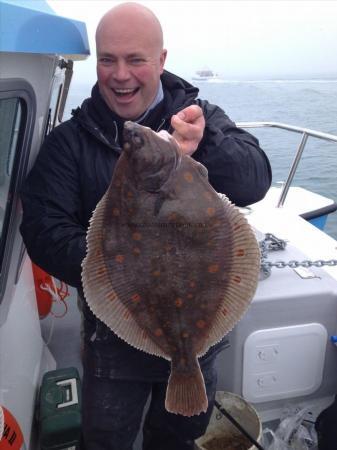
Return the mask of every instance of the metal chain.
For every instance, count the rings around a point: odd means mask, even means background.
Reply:
[[[291,260],[287,262],[283,261],[279,261],[273,262],[267,260],[268,252],[273,251],[284,250],[287,244],[286,241],[278,238],[274,235],[270,233],[266,233],[264,240],[260,242],[261,262],[261,270],[265,278],[266,277],[270,276],[272,267],[280,268],[284,268],[288,267],[293,268],[303,267],[308,268],[314,266],[314,267],[333,266],[337,266],[337,259],[325,260],[315,260],[317,261],[305,260],[301,261]]]

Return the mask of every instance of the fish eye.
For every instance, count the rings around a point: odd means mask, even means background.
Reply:
[[[131,148],[133,146],[134,149],[139,149],[143,147],[145,145],[144,136],[136,130],[128,130],[128,132],[126,134],[126,142],[130,144]]]
[[[141,145],[143,142],[142,138],[138,135],[135,135],[134,139],[134,143],[138,145]]]

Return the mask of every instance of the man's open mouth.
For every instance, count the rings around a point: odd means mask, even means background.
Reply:
[[[130,97],[134,95],[139,89],[139,87],[135,88],[123,88],[115,89],[117,88],[112,88],[112,90],[117,97]]]

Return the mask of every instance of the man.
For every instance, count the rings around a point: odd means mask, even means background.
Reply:
[[[130,450],[139,430],[145,405],[151,393],[151,402],[145,419],[143,448],[147,450],[193,450],[193,441],[205,432],[213,405],[216,383],[214,368],[215,354],[225,346],[224,342],[212,347],[200,361],[205,380],[209,404],[208,412],[190,418],[168,413],[163,406],[167,381],[170,370],[168,362],[135,349],[121,340],[91,313],[84,299],[81,284],[81,264],[86,252],[86,232],[92,212],[107,188],[116,162],[121,152],[123,124],[125,120],[133,120],[157,130],[164,129],[171,131],[184,152],[204,164],[208,168],[210,182],[217,191],[225,193],[235,204],[243,206],[260,200],[270,186],[271,174],[269,162],[253,136],[235,126],[221,109],[197,98],[198,90],[182,79],[163,70],[166,57],[160,23],[149,9],[134,3],[124,3],[110,10],[100,21],[96,34],[98,83],[93,87],[92,94],[75,112],[71,119],[54,129],[47,137],[36,162],[25,184],[22,194],[24,213],[21,230],[30,256],[37,264],[56,277],[77,288],[83,301],[84,327],[83,388],[83,441],[86,450]]]

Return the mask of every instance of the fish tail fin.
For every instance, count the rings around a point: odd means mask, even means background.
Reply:
[[[204,379],[198,362],[196,359],[196,365],[192,371],[187,372],[182,370],[172,362],[172,366],[167,388],[165,404],[165,408],[172,413],[179,414],[190,417],[194,415],[198,415],[202,412],[206,412],[208,405],[208,401],[206,393]]]

